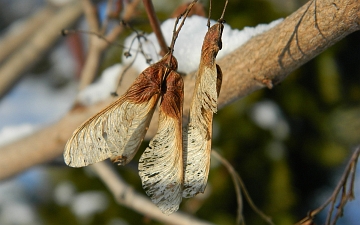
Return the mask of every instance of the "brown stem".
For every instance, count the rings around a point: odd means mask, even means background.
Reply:
[[[301,225],[308,221],[312,220],[313,218],[323,210],[331,203],[330,209],[329,209],[325,224],[336,224],[336,221],[342,213],[343,208],[347,202],[353,198],[353,192],[355,176],[355,170],[358,159],[360,155],[360,147],[357,147],[351,158],[348,163],[339,181],[332,194],[321,206],[316,209],[311,211],[308,216],[301,220],[300,222],[296,223],[296,225]],[[339,205],[335,207],[337,198],[341,191],[342,195]],[[332,215],[333,211],[336,207],[338,211],[334,219],[331,223]],[[347,184],[349,184],[349,190],[346,189]],[[351,176],[349,181],[349,175]]]
[[[143,0],[144,5],[150,22],[150,24],[157,38],[158,42],[160,46],[161,52],[160,50],[160,55],[163,56],[168,52],[168,46],[165,41],[164,37],[160,28],[160,23],[157,17],[151,0]]]

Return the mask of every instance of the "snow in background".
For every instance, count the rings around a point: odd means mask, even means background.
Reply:
[[[123,67],[122,64],[116,64],[111,66],[104,70],[99,80],[92,84],[79,93],[78,99],[82,104],[87,105],[91,105],[106,99],[107,98],[108,98],[111,92],[116,90],[118,83],[118,77],[121,73],[123,71]]]
[[[124,42],[124,46],[131,47],[130,52],[132,56],[127,58],[123,55],[122,64],[116,64],[106,70],[98,81],[88,86],[85,90],[80,93],[79,98],[80,102],[86,105],[94,104],[103,100],[109,96],[109,90],[115,90],[117,83],[116,81],[123,68],[132,63],[132,67],[139,72],[144,70],[150,65],[146,62],[146,58],[139,54],[135,57],[136,53],[139,48],[139,44],[136,39],[136,33],[132,33]],[[201,49],[204,38],[207,31],[207,18],[196,16],[192,16],[186,19],[185,24],[182,28],[176,41],[174,54],[178,62],[178,72],[189,73],[197,70],[200,62]],[[280,23],[284,19],[279,19],[267,24],[261,24],[255,27],[245,27],[243,30],[233,29],[225,23],[222,38],[222,47],[217,56],[217,60],[228,54],[246,42],[253,37],[270,29]],[[144,51],[153,61],[152,63],[159,61],[160,57],[158,54],[160,48],[154,33],[146,35],[147,42],[141,37],[141,44]],[[164,35],[165,40],[168,45],[171,41],[174,25],[176,19],[168,19],[161,24],[161,29]],[[212,26],[217,22],[211,21]],[[134,44],[131,45],[134,40]]]
[[[186,19],[185,24],[182,28],[175,43],[174,54],[178,61],[178,71],[185,73],[189,73],[197,70],[200,61],[201,49],[204,38],[207,31],[207,18],[194,15]],[[279,19],[267,24],[261,24],[255,27],[245,27],[243,30],[233,29],[225,23],[222,37],[222,49],[218,52],[217,60],[228,54],[246,42],[254,36],[264,32],[279,24],[284,19]],[[147,42],[142,43],[143,48],[146,54],[147,54],[153,59],[153,63],[159,61],[161,57],[157,54],[160,50],[155,34],[152,33],[146,36]],[[175,21],[177,19],[168,19],[161,24],[161,29],[167,44],[170,45]],[[149,66],[144,57],[138,56],[135,60],[133,67],[140,71],[142,71]],[[136,37],[136,33],[134,33],[125,40],[124,46],[130,46],[132,41]],[[135,41],[130,52],[134,57],[138,48],[137,41]],[[127,58],[124,55],[122,61],[125,64],[129,64],[134,60],[133,57]],[[213,25],[217,22],[212,20],[210,25]]]

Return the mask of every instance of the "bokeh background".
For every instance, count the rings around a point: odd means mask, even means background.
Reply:
[[[354,32],[294,72],[283,82],[271,90],[262,89],[220,110],[215,116],[213,142],[213,147],[227,159],[241,176],[255,203],[279,225],[292,224],[305,217],[307,212],[323,203],[333,190],[351,154],[360,142],[360,41],[360,32]],[[79,169],[67,168],[60,157],[52,162],[34,167],[15,177],[0,182],[0,224],[75,224],[93,225],[161,224],[116,203],[104,184],[87,168]],[[28,133],[35,127],[41,127],[58,120],[69,110],[76,96],[81,57],[74,55],[73,46],[67,38],[59,38],[40,60],[29,68],[0,99],[0,143],[5,143],[8,133]],[[227,170],[217,161],[213,159],[206,193],[196,198],[183,201],[180,209],[215,224],[235,224],[237,205],[234,186]],[[233,28],[241,29],[247,26],[254,26],[288,16],[306,2],[301,0],[230,0],[226,13],[226,22]],[[21,20],[25,20],[51,1],[41,0],[0,0],[0,31],[3,36]],[[345,207],[344,217],[337,224],[357,225],[360,218],[358,211],[360,205],[360,185],[358,176],[356,188],[356,199]],[[115,167],[119,174],[136,190],[143,193],[135,159],[126,167]],[[165,21],[182,1],[153,1],[161,21]],[[121,62],[122,49],[114,45],[104,55],[99,74],[110,65]],[[247,224],[266,224],[244,202],[244,216]],[[141,14],[132,23],[136,29],[151,32],[145,12],[140,10]],[[223,1],[213,1],[213,17],[220,15],[223,7]],[[80,17],[74,28],[87,28],[84,19]],[[97,1],[98,10],[104,13],[106,1]],[[80,50],[86,51],[86,36],[82,36]],[[118,39],[121,43],[132,31],[127,31]],[[319,224],[323,223],[325,213],[316,218]],[[144,142],[141,149],[145,148],[148,143]]]

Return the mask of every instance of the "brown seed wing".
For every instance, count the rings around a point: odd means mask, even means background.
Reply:
[[[106,159],[110,157],[112,161],[121,165],[125,165],[133,158],[141,143],[147,130],[158,100],[160,95],[160,86],[162,77],[166,69],[162,64],[157,63],[142,72],[125,94],[116,101],[100,112],[82,124],[74,133],[65,146],[64,157],[66,164],[73,167],[80,167],[89,165]]]
[[[177,210],[182,199],[183,176],[182,131],[182,126],[181,122],[182,116],[183,94],[183,81],[180,75],[173,71],[168,76],[166,80],[166,91],[163,96],[160,106],[159,125],[157,133],[150,142],[149,146],[142,155],[139,161],[139,174],[141,178],[143,187],[147,194],[151,199],[160,209],[164,214],[169,214]]]

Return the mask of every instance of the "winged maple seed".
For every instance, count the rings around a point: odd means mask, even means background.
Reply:
[[[220,68],[215,62],[218,51],[222,49],[222,43],[221,39],[223,28],[223,21],[220,21],[211,27],[206,34],[204,40],[201,53],[201,58],[199,68],[196,74],[196,81],[192,101],[190,108],[190,113],[188,129],[184,142],[185,147],[184,158],[184,186],[183,197],[190,198],[205,190],[207,182],[210,164],[212,127],[213,113],[217,113],[217,99],[220,91],[222,79],[222,73]]]
[[[182,123],[183,89],[183,81],[181,76],[172,70],[166,79],[163,96],[160,105],[159,125],[157,133],[150,142],[149,146],[142,155],[139,161],[139,174],[141,178],[143,188],[151,199],[160,209],[164,214],[169,214],[177,210],[182,199],[183,172]]]
[[[175,41],[191,9],[197,0],[195,0],[188,6],[178,30],[176,27],[180,16],[175,23],[173,36],[169,53],[162,58],[159,62],[149,67],[140,74],[124,95],[100,112],[82,124],[73,134],[65,146],[64,157],[66,164],[73,167],[83,167],[110,158],[112,162],[122,165],[127,164],[135,155],[144,137],[158,101],[161,97],[158,131],[141,157],[139,163],[139,172],[144,190],[151,199],[166,215],[178,210],[182,197],[191,197],[205,190],[209,171],[213,113],[217,112],[217,100],[220,90],[222,79],[222,73],[220,67],[215,62],[216,56],[222,45],[221,39],[223,28],[222,19],[207,31],[202,48],[201,60],[197,76],[190,112],[190,119],[187,134],[184,141],[185,149],[183,153],[182,124],[182,118],[184,87],[182,78],[176,71],[178,62],[172,54]],[[225,6],[222,17],[225,11]]]
[[[143,71],[136,79],[124,95],[100,112],[82,124],[73,134],[66,144],[64,154],[65,163],[72,167],[82,167],[110,158],[112,162],[122,165],[127,164],[135,155],[144,137],[158,101],[162,93],[162,79],[170,72],[177,69],[177,62],[175,57],[171,56],[171,67],[166,66],[169,60],[170,54],[166,54],[159,62],[154,64]]]

